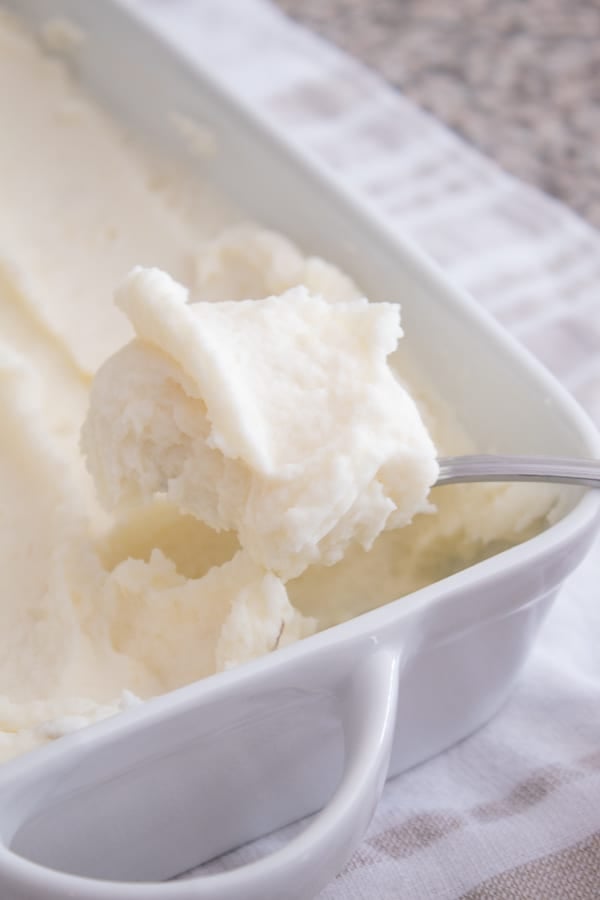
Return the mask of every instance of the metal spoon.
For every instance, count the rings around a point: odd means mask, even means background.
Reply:
[[[439,475],[435,486],[457,483],[502,481],[511,482],[556,482],[581,485],[594,488],[600,488],[600,459],[571,458],[567,457],[491,455],[466,455],[439,458]]]

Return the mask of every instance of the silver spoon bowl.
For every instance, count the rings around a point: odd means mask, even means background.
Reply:
[[[481,455],[466,455],[439,458],[439,475],[435,486],[457,483],[478,482],[553,482],[580,485],[593,488],[600,488],[600,460],[580,458],[536,456]]]

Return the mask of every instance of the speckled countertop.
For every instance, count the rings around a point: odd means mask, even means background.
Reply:
[[[592,223],[600,227],[600,0],[456,0],[452,3],[433,0],[275,0],[281,9],[379,71],[387,80],[501,164],[506,169],[569,204]]]

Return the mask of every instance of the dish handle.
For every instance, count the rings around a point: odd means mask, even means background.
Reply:
[[[360,661],[350,677],[342,702],[345,764],[341,781],[331,800],[313,819],[303,832],[272,854],[233,870],[162,883],[105,881],[68,874],[38,865],[12,851],[8,845],[4,816],[0,810],[0,883],[2,900],[63,900],[67,895],[88,900],[236,900],[265,900],[269,898],[305,898],[313,896],[339,872],[364,835],[382,791],[387,774],[394,734],[400,655],[395,651],[378,647]],[[19,814],[28,818],[34,812],[35,801],[30,795],[25,803]],[[15,808],[8,830],[13,831]]]
[[[383,788],[388,770],[394,732],[398,677],[398,656],[387,650],[378,650],[368,656],[354,673],[344,712],[345,766],[340,785],[331,800],[302,833],[283,848],[260,860],[231,871],[192,879],[194,900],[263,900],[267,898],[310,898],[339,872],[366,832]]]

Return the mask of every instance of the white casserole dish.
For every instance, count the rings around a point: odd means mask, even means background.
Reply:
[[[254,662],[163,696],[4,765],[0,770],[0,896],[2,900],[203,898],[312,897],[343,865],[366,829],[385,779],[445,749],[487,720],[505,699],[560,584],[586,552],[597,526],[600,496],[571,489],[571,509],[563,519],[536,538],[400,600]],[[89,34],[79,68],[82,78],[116,113],[174,153],[181,151],[168,127],[168,114],[177,111],[207,124],[216,134],[220,153],[203,168],[254,218],[289,235],[309,252],[318,252],[351,273],[373,299],[402,298],[404,324],[411,344],[426,369],[461,406],[462,419],[478,444],[499,450],[599,456],[600,436],[563,389],[471,300],[455,289],[420,252],[388,230],[315,164],[292,151],[255,116],[232,101],[205,75],[141,26],[118,2],[88,3],[69,0],[3,0],[36,27],[54,15],[67,16]],[[282,851],[236,871],[164,884],[155,884],[320,808],[317,818]]]

